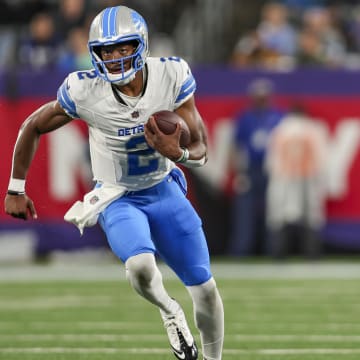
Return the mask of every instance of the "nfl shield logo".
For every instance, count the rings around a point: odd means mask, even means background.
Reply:
[[[91,205],[93,205],[99,201],[99,200],[98,196],[94,195],[89,201]]]
[[[139,116],[139,112],[137,111],[135,111],[131,114],[132,118],[138,118]]]

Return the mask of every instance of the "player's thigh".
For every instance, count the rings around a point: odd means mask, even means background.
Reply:
[[[106,235],[109,244],[114,254],[124,262],[130,257],[142,253],[154,253],[155,251],[153,242],[151,240],[150,229],[146,215],[125,198],[120,198],[109,205],[101,214],[99,221]]]
[[[169,246],[166,247],[161,254],[165,261],[173,270],[185,285],[190,286],[199,285],[209,280],[212,276],[210,266],[209,254],[207,244],[202,228],[201,227],[188,234],[179,236],[169,237]]]
[[[186,285],[197,285],[206,281],[211,277],[209,255],[206,239],[202,227],[201,220],[190,202],[184,195],[176,181],[164,183],[162,191],[163,195],[161,202],[161,209],[156,215],[156,220],[151,222],[151,230],[156,248],[163,259],[175,272]]]

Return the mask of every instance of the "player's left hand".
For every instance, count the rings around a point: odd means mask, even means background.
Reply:
[[[145,125],[144,130],[145,138],[149,146],[153,148],[166,157],[173,161],[178,160],[181,156],[183,151],[180,147],[179,143],[181,134],[181,127],[178,123],[174,133],[168,135],[163,133],[158,127],[155,120],[153,116],[151,116]]]
[[[29,219],[29,214],[33,219],[37,219],[37,213],[33,202],[26,194],[22,195],[11,195],[7,194],[4,202],[5,212],[13,217],[25,220]]]

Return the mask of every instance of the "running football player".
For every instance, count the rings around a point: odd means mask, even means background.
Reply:
[[[210,268],[209,254],[200,218],[186,197],[186,181],[177,163],[190,167],[202,166],[206,161],[207,143],[205,126],[196,107],[194,97],[196,82],[187,63],[178,57],[149,58],[148,33],[145,21],[136,11],[124,6],[105,8],[96,16],[90,27],[88,46],[94,69],[70,73],[58,90],[57,99],[42,106],[24,121],[14,148],[12,171],[5,201],[5,212],[14,217],[24,219],[37,217],[35,206],[25,190],[25,179],[36,150],[40,136],[63,126],[75,119],[81,119],[88,124],[92,171],[96,184],[95,189],[74,205],[65,215],[65,219],[77,225],[80,231],[98,221],[102,227],[112,250],[125,264],[128,279],[132,287],[143,297],[158,307],[174,354],[179,359],[193,360],[198,358],[198,350],[179,303],[170,296],[164,287],[161,274],[155,261],[155,253],[174,271],[186,287],[193,301],[195,322],[200,334],[203,358],[209,360],[221,360],[224,332],[223,304]],[[160,110],[173,110],[186,121],[191,133],[191,141],[187,148],[179,147],[180,125],[172,135],[165,135],[160,131],[151,115]]]

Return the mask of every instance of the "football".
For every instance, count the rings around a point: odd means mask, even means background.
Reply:
[[[168,135],[173,133],[175,131],[177,123],[180,123],[181,128],[180,147],[186,147],[190,142],[190,131],[185,121],[179,115],[174,112],[166,110],[162,110],[164,111],[159,111],[153,114],[155,120],[159,129],[164,133]]]

